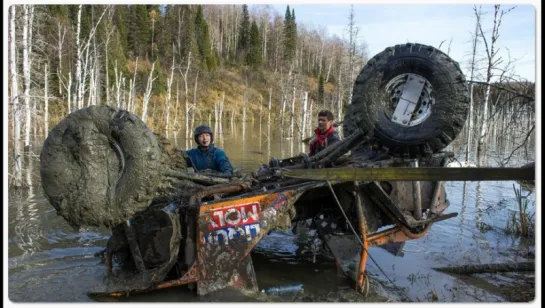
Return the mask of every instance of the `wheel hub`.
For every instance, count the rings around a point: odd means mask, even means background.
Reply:
[[[417,74],[410,74],[408,73],[399,75],[392,79],[386,86],[386,92],[389,99],[385,113],[390,120],[402,126],[409,127],[418,125],[425,121],[432,113],[432,106],[435,102],[432,91],[432,87],[428,80]]]

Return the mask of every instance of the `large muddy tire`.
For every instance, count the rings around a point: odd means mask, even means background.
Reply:
[[[387,148],[389,154],[416,157],[422,155],[427,155],[440,151],[453,141],[462,129],[468,113],[470,98],[465,78],[457,62],[453,61],[448,55],[433,47],[420,44],[404,44],[388,48],[369,60],[356,79],[353,90],[353,99],[347,110],[343,128],[347,137],[358,128],[371,137],[375,146]],[[396,112],[396,108],[404,98],[411,97],[413,102],[417,102],[413,111],[408,115],[409,119],[396,117],[401,109]],[[404,88],[407,83],[406,89],[411,89],[408,85],[412,84],[413,94]],[[423,85],[421,90],[417,83],[412,83],[413,79]]]
[[[70,114],[52,129],[44,143],[40,158],[40,173],[45,196],[57,211],[71,226],[78,227],[82,225],[111,227],[123,222],[150,204],[160,180],[161,172],[161,156],[159,147],[155,136],[138,117],[123,110],[119,110],[103,105],[98,105],[78,110]]]

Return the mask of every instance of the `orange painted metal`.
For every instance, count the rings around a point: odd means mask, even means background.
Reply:
[[[368,236],[367,239],[369,246],[378,246],[390,243],[397,243],[420,238],[424,236],[428,232],[431,225],[427,225],[423,231],[419,233],[413,233],[405,227],[401,226],[394,227],[390,229],[379,232]]]
[[[178,279],[165,282],[161,283],[154,287],[148,289],[142,290],[134,290],[123,292],[117,292],[107,293],[106,295],[113,297],[118,297],[129,296],[129,294],[133,294],[144,293],[160,289],[164,289],[172,287],[179,286],[195,282],[197,282],[199,278],[197,264],[195,263],[186,273],[184,276]]]
[[[356,286],[356,290],[362,292],[364,287],[365,279],[365,273],[366,263],[368,255],[368,251],[369,243],[367,237],[367,231],[365,217],[361,212],[360,219],[360,231],[362,236],[363,246],[359,265],[357,282]],[[359,207],[362,204],[358,204]]]

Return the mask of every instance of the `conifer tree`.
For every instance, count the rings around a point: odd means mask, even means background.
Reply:
[[[211,44],[209,30],[207,22],[204,18],[202,10],[202,6],[199,5],[197,11],[195,19],[195,33],[197,45],[202,67],[208,70],[214,69],[217,65],[216,61],[215,56],[211,49]]]
[[[318,92],[317,103],[319,106],[323,106],[324,104],[324,79],[322,74],[321,73],[319,77]]]
[[[291,63],[295,56],[296,47],[297,39],[297,30],[295,20],[295,15],[294,10],[290,11],[289,4],[286,10],[283,33],[284,37],[284,59],[287,63]]]
[[[250,41],[250,19],[246,3],[242,7],[242,17],[239,30],[239,38],[237,46],[237,53],[240,59],[244,59],[249,51]]]
[[[250,35],[250,41],[249,50],[246,57],[246,63],[251,66],[255,68],[260,66],[262,61],[262,51],[261,40],[258,27],[254,19],[252,23]]]

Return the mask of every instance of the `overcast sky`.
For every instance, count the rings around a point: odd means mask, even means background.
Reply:
[[[472,34],[475,28],[475,16],[472,4],[364,4],[354,4],[355,23],[359,30],[358,41],[367,43],[369,56],[373,56],[389,46],[409,42],[415,42],[438,47],[443,42],[441,49],[446,52],[451,39],[450,56],[464,67],[470,59]],[[534,6],[529,4],[518,4],[516,8],[504,16],[501,25],[498,46],[505,65],[510,55],[511,59],[519,59],[515,65],[517,75],[534,82],[536,78],[536,10]],[[347,38],[347,27],[350,4],[291,4],[290,8],[294,8],[297,23],[317,28],[319,25],[327,27],[328,33]],[[490,4],[482,6],[482,16],[483,29],[490,45],[490,38],[493,21],[494,7]],[[272,6],[284,16],[287,4],[275,4]],[[501,8],[507,10],[514,6],[506,4],[502,4]]]

